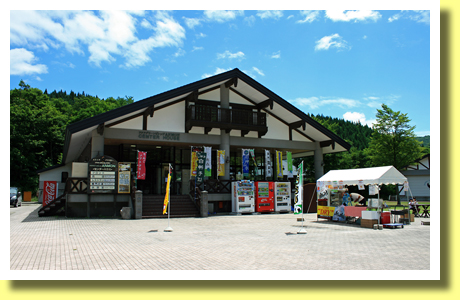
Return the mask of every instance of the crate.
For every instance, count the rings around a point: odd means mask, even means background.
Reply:
[[[414,222],[414,216],[415,218],[414,214],[411,213],[410,216],[410,222]],[[409,215],[407,214],[405,214],[404,218],[409,219]]]
[[[376,219],[362,219],[361,222],[361,227],[367,228],[371,228],[371,230],[374,226],[374,224],[378,224],[378,220]]]

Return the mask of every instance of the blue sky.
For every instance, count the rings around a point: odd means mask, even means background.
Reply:
[[[417,136],[430,135],[430,11],[373,10],[335,11],[272,10],[268,11],[249,10],[239,11],[170,10],[165,11],[26,11],[10,10],[10,88],[17,88],[21,79],[31,86],[50,91],[62,90],[86,93],[100,98],[132,96],[137,101],[230,69],[238,68],[306,113],[319,114],[370,124],[375,120],[376,109],[384,103],[394,110],[408,114]]]

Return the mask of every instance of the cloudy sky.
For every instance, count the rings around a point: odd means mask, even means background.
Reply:
[[[17,88],[21,79],[31,86],[50,91],[59,90],[82,92],[101,98],[131,96],[139,100],[234,68],[238,68],[283,98],[307,113],[320,114],[368,124],[375,121],[376,109],[385,103],[395,110],[407,113],[419,136],[430,134],[430,11],[410,10],[268,10],[186,10],[136,11],[10,10],[10,89]]]

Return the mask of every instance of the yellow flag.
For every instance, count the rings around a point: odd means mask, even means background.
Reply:
[[[170,195],[169,193],[170,187],[171,173],[169,170],[168,175],[168,177],[166,189],[166,193],[164,201],[163,212],[163,214],[165,214],[167,213],[167,209]]]

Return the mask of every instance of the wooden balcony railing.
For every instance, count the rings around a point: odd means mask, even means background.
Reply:
[[[231,109],[221,108],[210,105],[192,105],[187,108],[186,123],[186,133],[194,126],[203,127],[208,131],[213,128],[229,130],[236,129],[246,133],[250,131],[255,131],[259,133],[259,137],[265,135],[268,130],[266,118],[266,113],[249,110],[239,109]]]

